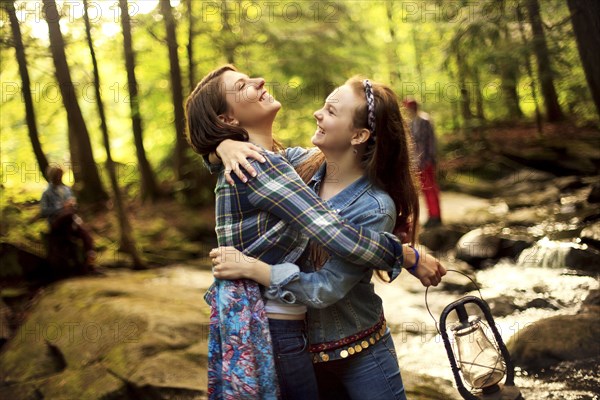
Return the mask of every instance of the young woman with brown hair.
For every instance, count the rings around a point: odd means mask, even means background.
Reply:
[[[310,347],[321,399],[406,399],[393,342],[385,322],[381,299],[377,296],[371,283],[372,269],[328,253],[313,242],[307,251],[302,266],[286,263],[272,266],[265,261],[243,256],[233,248],[222,248],[212,252],[215,278],[224,279],[252,279],[267,287],[267,297],[274,297],[292,304],[302,303],[308,306],[308,328]],[[413,171],[410,137],[404,127],[397,97],[389,87],[353,77],[330,95],[322,108],[314,113],[318,125],[311,142],[321,150],[311,154],[305,149],[286,149],[286,155],[294,165],[300,161],[299,169],[309,175],[316,170],[308,185],[341,216],[352,223],[378,231],[404,227],[409,220],[413,227],[412,244],[418,217],[418,194]],[[430,255],[420,255],[413,247],[405,258],[405,265],[425,286],[438,284],[446,270]],[[230,165],[232,159],[239,159],[239,150],[227,150],[240,147],[228,141],[218,148],[225,165]]]
[[[229,65],[213,71],[202,80],[190,95],[186,104],[188,140],[196,152],[205,155],[214,150],[224,138],[248,140],[260,146],[261,153],[254,156],[265,159],[264,164],[254,161],[244,162],[246,168],[253,168],[258,175],[245,184],[228,169],[220,172],[216,188],[216,231],[219,245],[231,248],[273,264],[297,261],[309,238],[323,247],[330,253],[357,265],[386,270],[393,279],[407,261],[414,253],[401,245],[395,237],[348,224],[334,212],[305,184],[281,155],[269,150],[276,148],[272,135],[273,121],[281,105],[264,88],[265,79],[248,77]],[[305,306],[287,303],[275,296],[264,305],[258,284],[248,280],[225,281],[217,279],[205,297],[211,306],[208,364],[209,399],[268,399],[277,397],[277,377],[283,398],[314,398],[317,392],[303,334]],[[277,357],[274,361],[272,345],[276,348]],[[226,180],[231,178],[236,185],[229,185]],[[299,368],[305,371],[302,375],[294,372]]]

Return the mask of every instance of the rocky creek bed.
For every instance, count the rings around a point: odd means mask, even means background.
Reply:
[[[600,270],[600,220],[599,177],[556,177],[537,171],[520,171],[519,180],[500,180],[485,188],[495,194],[486,199],[454,193],[443,193],[442,206],[445,223],[443,227],[423,231],[420,235],[422,250],[434,252],[447,267],[465,272],[477,281],[517,366],[517,382],[527,399],[598,399],[600,395],[600,299],[598,274]],[[0,306],[0,335],[3,342],[0,355],[0,399],[203,399],[206,391],[206,346],[208,309],[201,296],[212,280],[206,256],[201,254],[194,261],[143,271],[109,268],[104,276],[71,278],[43,287],[28,304],[22,324],[14,329],[10,321],[25,293],[9,285],[2,287]],[[383,297],[386,315],[393,334],[409,399],[458,399],[443,344],[425,307],[423,286],[404,272],[394,284],[375,283],[377,292]],[[451,272],[440,286],[429,291],[428,303],[436,319],[445,305],[466,294],[477,294],[466,278]]]

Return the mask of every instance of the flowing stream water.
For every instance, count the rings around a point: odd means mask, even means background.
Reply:
[[[477,272],[475,276],[485,300],[502,296],[514,297],[515,304],[524,309],[502,317],[494,316],[494,320],[505,343],[514,335],[518,335],[521,330],[535,321],[557,315],[574,314],[579,309],[581,302],[591,290],[600,287],[598,279],[588,276],[581,276],[560,268],[548,268],[517,264],[503,261],[491,268]],[[454,381],[442,339],[425,307],[424,290],[419,287],[420,283],[411,277],[404,276],[399,289],[397,284],[388,285],[377,284],[377,291],[383,297],[386,316],[395,333],[394,338],[401,368]],[[516,383],[522,390],[527,399],[562,399],[567,400],[600,399],[600,381],[596,366],[596,372],[584,370],[573,370],[568,374],[571,380],[569,385],[564,382],[554,382],[542,373],[531,375],[517,368],[516,373]],[[439,315],[445,306],[466,294],[477,296],[477,291],[459,294],[433,288],[428,295],[428,303],[435,318],[439,320]],[[539,308],[526,306],[539,299],[543,299],[553,308]]]
[[[576,314],[589,291],[600,288],[599,277],[592,274],[584,275],[565,267],[565,256],[570,248],[583,248],[581,244],[557,242],[541,238],[532,250],[525,250],[517,261],[502,260],[492,267],[474,272],[473,276],[480,286],[482,296],[486,300],[502,298],[509,302],[509,310],[500,316],[494,315],[494,320],[505,343],[512,337],[534,322],[553,316]],[[401,369],[425,374],[454,381],[444,344],[433,320],[425,308],[425,291],[419,282],[408,274],[402,273],[397,283],[387,284],[376,282],[376,289],[383,299],[386,317],[393,332]],[[600,375],[599,370],[600,344],[594,349],[590,349],[591,363],[564,363],[554,369],[532,373],[517,368],[515,381],[526,399],[600,400]],[[478,296],[478,291],[465,292],[446,290],[441,286],[429,289],[427,301],[436,321],[446,305],[467,294]],[[462,281],[466,288],[469,279],[448,272],[447,278],[455,282]],[[452,200],[459,200],[464,205],[463,195],[457,196],[446,196],[446,207],[452,207]],[[453,268],[452,254],[446,254],[448,267]]]

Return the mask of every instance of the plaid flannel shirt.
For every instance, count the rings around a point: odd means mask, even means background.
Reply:
[[[216,199],[216,231],[219,246],[232,246],[246,254],[271,264],[295,261],[301,254],[309,238],[320,244],[331,253],[359,265],[387,270],[392,279],[399,275],[403,259],[401,244],[395,236],[384,232],[378,233],[349,224],[328,208],[322,200],[305,184],[290,165],[281,155],[265,151],[266,163],[250,161],[259,174],[245,184],[233,175],[236,186],[229,186],[221,172],[215,189]],[[267,319],[258,284],[245,280],[230,281],[216,280],[205,297],[211,306],[211,324],[209,337],[209,399],[223,398],[275,398],[277,394],[275,371]]]

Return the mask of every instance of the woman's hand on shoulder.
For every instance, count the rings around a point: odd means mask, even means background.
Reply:
[[[247,182],[248,179],[242,170],[244,170],[254,178],[257,173],[248,160],[253,159],[262,162],[267,161],[261,153],[263,150],[259,147],[249,142],[237,141],[227,139],[220,143],[216,150],[216,154],[222,161],[224,167],[226,180],[230,185],[234,185],[234,181],[231,177],[231,173],[235,173],[243,182]]]

